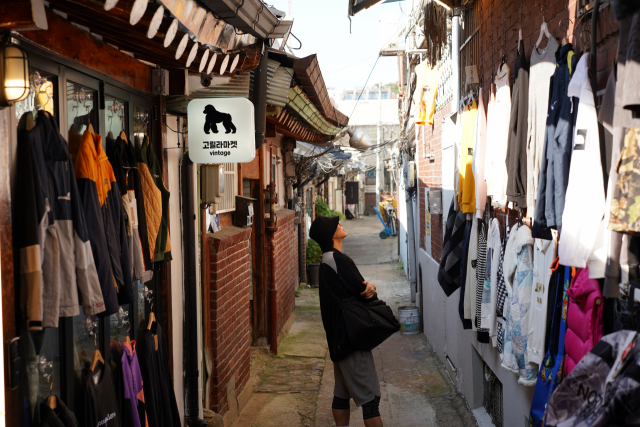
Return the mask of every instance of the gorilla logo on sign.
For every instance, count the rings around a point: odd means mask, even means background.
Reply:
[[[204,132],[209,135],[210,130],[214,133],[218,133],[217,123],[221,123],[224,126],[226,134],[232,133],[236,134],[236,128],[232,121],[231,115],[227,113],[220,112],[211,105],[207,105],[203,112],[206,116],[206,120],[204,126]]]

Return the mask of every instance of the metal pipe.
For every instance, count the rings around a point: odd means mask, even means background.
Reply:
[[[452,55],[453,77],[453,101],[455,102],[456,112],[460,97],[460,50],[459,46],[460,40],[460,16],[452,16]]]
[[[380,188],[382,184],[383,172],[381,172],[380,163],[381,165],[381,150],[378,150],[376,157],[376,207],[380,207]],[[382,112],[381,91],[382,84],[380,81],[379,86],[379,114],[377,128],[377,145],[379,148],[382,142],[381,134],[382,130],[381,119]]]
[[[303,257],[304,251],[304,226],[303,222],[305,217],[305,212],[304,208],[305,204],[304,195],[304,187],[300,187],[297,191],[298,191],[298,203],[301,207],[300,211],[300,215],[298,227],[298,260],[299,274],[300,282],[306,283],[306,260],[304,256]],[[301,180],[302,178],[299,173],[297,177],[298,182],[302,181]]]
[[[271,154],[271,149],[269,146],[270,162],[270,182],[269,187],[270,221],[270,241],[271,245],[270,258],[270,264],[271,276],[269,293],[270,297],[271,323],[271,349],[274,355],[277,355],[278,345],[277,339],[278,335],[277,326],[278,313],[277,300],[277,292],[275,278],[275,237],[276,229],[275,206],[275,185],[273,173],[273,157]]]
[[[264,143],[266,132],[266,117],[267,95],[268,53],[265,46],[263,43],[262,51],[262,55],[258,66],[255,71],[253,105],[254,103],[255,125],[255,145],[257,150]]]
[[[197,244],[195,235],[196,231],[196,218],[194,206],[195,200],[193,185],[193,163],[190,159],[188,151],[182,155],[180,175],[181,175],[181,193],[183,234],[183,277],[185,301],[184,306],[185,368],[185,416],[188,426],[206,426],[207,422],[199,418],[199,394],[198,331],[198,321],[197,317],[198,309],[197,284],[196,249]]]

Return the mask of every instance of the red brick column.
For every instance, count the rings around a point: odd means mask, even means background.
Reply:
[[[231,407],[236,407],[237,403],[228,401],[237,397],[250,379],[250,290],[249,241],[251,234],[251,228],[241,228],[229,226],[216,233],[209,234],[210,269],[209,276],[209,296],[210,330],[204,332],[210,334],[212,363],[213,367],[210,383],[210,408],[223,416]],[[207,309],[207,300],[203,306]]]
[[[287,322],[290,319],[295,307],[295,292],[299,284],[298,265],[297,230],[294,223],[295,215],[294,211],[286,209],[276,211],[277,220],[276,222],[277,230],[275,234],[275,270],[277,297],[277,308],[278,312],[277,321],[277,325],[278,341],[280,341],[283,334],[287,332],[286,327],[288,327]]]

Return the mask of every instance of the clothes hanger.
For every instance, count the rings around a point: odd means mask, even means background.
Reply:
[[[543,36],[546,36],[550,40],[552,36],[549,31],[548,26],[548,25],[545,20],[543,8],[541,6],[542,24],[540,30],[540,34],[535,46],[536,50],[538,48],[543,39]]]
[[[100,362],[104,365],[106,365],[101,353],[99,349],[95,348],[90,366],[90,371],[94,371],[95,368],[98,362]],[[94,344],[96,348],[97,346],[97,336],[98,335],[94,334]]]
[[[523,225],[523,214],[522,209],[519,209],[518,212],[518,225],[521,226]]]

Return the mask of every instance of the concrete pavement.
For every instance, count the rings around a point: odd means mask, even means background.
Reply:
[[[296,321],[280,346],[278,356],[273,356],[263,349],[253,348],[252,374],[255,384],[254,395],[233,427],[260,427],[283,426],[326,427],[335,426],[331,412],[331,403],[333,396],[333,364],[329,357],[320,315],[317,289],[304,289],[296,300]],[[373,351],[382,392],[380,409],[385,427],[422,427],[427,426],[450,427],[466,427],[476,425],[475,419],[462,397],[455,392],[443,366],[434,355],[424,334],[414,335],[396,334]],[[354,259],[365,279],[376,284],[379,297],[387,302],[397,315],[399,306],[410,305],[410,290],[402,270],[398,270],[397,237],[381,240],[378,235],[383,226],[375,216],[342,223],[349,234],[344,243],[344,252]],[[361,409],[352,402],[350,426],[363,426]]]

